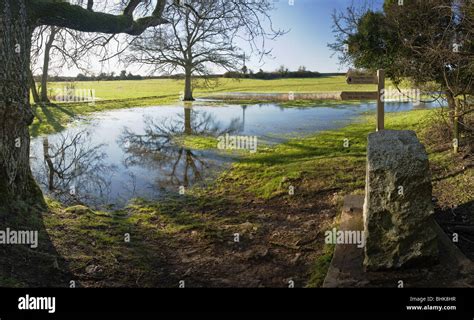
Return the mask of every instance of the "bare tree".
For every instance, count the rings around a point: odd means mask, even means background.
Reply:
[[[166,26],[149,29],[131,43],[131,51],[126,60],[130,63],[137,63],[151,67],[152,72],[163,72],[169,74],[177,72],[185,74],[184,101],[193,101],[193,92],[192,75],[205,76],[212,72],[211,68],[219,68],[228,71],[241,71],[245,60],[244,50],[237,45],[237,39],[243,39],[249,42],[251,51],[260,55],[269,54],[265,49],[265,39],[273,39],[282,34],[282,31],[273,29],[271,21],[270,12],[273,8],[273,1],[263,0],[256,1],[202,0],[190,0],[183,3],[175,3],[168,6],[164,12],[164,18],[170,22]]]
[[[116,35],[106,35],[94,33],[85,33],[70,29],[53,26],[40,26],[34,30],[31,53],[31,60],[32,76],[38,72],[41,75],[39,89],[36,87],[36,83],[32,82],[32,92],[35,103],[49,103],[49,96],[48,85],[50,70],[57,66],[62,68],[65,66],[69,68],[75,67],[85,73],[88,73],[88,68],[91,66],[90,61],[94,58],[98,59],[109,54],[109,45],[114,41],[118,46],[118,40]],[[101,7],[105,8],[113,6],[103,2]],[[81,5],[85,0],[75,0],[74,3]]]

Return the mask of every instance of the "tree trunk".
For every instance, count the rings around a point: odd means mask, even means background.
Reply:
[[[193,95],[192,84],[192,73],[191,68],[186,68],[185,71],[185,90],[184,101],[194,101]]]
[[[460,120],[459,115],[460,105],[460,101],[456,99],[455,102],[454,109],[453,128],[454,151],[454,153],[458,153],[459,147],[461,142],[460,139],[460,132],[459,128]]]
[[[32,92],[33,99],[35,103],[39,103],[40,101],[40,99],[36,85],[33,73],[32,73],[30,69],[30,82],[31,94]]]
[[[29,126],[32,122],[34,117],[29,102],[29,89],[30,55],[32,28],[28,26],[24,0],[5,0],[0,3],[0,118],[1,124],[0,129],[0,213],[12,213],[17,208],[35,204],[44,205],[44,199],[32,175],[29,162],[30,146]]]
[[[44,159],[48,167],[48,187],[49,191],[54,191],[55,189],[54,182],[54,178],[55,170],[53,162],[49,153],[49,149],[50,149],[49,145],[49,141],[48,137],[44,137],[43,140],[43,147]]]
[[[191,108],[186,107],[184,108],[185,114],[185,119],[184,117],[185,123],[185,133],[186,135],[190,135],[192,134],[191,117]]]
[[[50,102],[48,96],[48,88],[47,84],[48,80],[49,72],[50,57],[51,51],[55,38],[57,32],[57,28],[55,27],[50,27],[50,35],[45,46],[44,58],[43,65],[43,72],[41,80],[41,101],[44,102]]]

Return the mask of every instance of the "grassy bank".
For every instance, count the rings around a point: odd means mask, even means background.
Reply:
[[[45,227],[53,245],[67,263],[67,270],[80,286],[129,286],[176,287],[183,279],[188,287],[201,286],[265,286],[286,287],[291,280],[298,286],[316,287],[321,285],[332,255],[332,248],[324,245],[324,231],[330,229],[337,221],[344,195],[363,192],[365,172],[365,151],[367,134],[374,130],[374,118],[364,117],[358,122],[336,131],[328,131],[260,150],[244,157],[209,187],[190,190],[183,196],[176,196],[160,202],[136,200],[125,209],[114,212],[95,212],[80,206],[65,208],[53,201],[49,201],[50,212],[43,215]],[[461,207],[473,202],[474,174],[472,168],[467,168],[461,155],[453,155],[449,149],[428,146],[433,174],[434,194],[439,200],[439,208]],[[436,111],[421,110],[387,115],[387,129],[414,129],[424,142]],[[211,147],[205,140],[192,142],[206,149]],[[344,139],[348,139],[349,147],[344,147]],[[289,193],[292,186],[295,194]]]

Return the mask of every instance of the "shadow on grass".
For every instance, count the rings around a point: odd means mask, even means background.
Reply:
[[[263,151],[251,156],[242,159],[242,163],[266,164],[270,165],[275,164],[293,164],[299,161],[306,161],[309,159],[328,159],[340,157],[364,157],[366,153],[366,143],[367,135],[373,130],[371,125],[350,125],[338,131],[326,131],[311,137],[297,139],[293,139],[280,145],[273,149]]]
[[[8,230],[17,232],[20,231],[38,232],[38,248],[33,248],[28,244],[0,244],[0,287],[70,287],[70,282],[73,278],[69,270],[69,266],[67,262],[57,251],[47,231],[42,218],[43,210],[29,209],[25,211],[20,208],[17,212],[15,208],[7,213],[4,208],[0,214],[0,229],[5,232]]]
[[[45,132],[48,133],[59,132],[65,129],[65,123],[66,123],[76,116],[76,113],[63,107],[56,104],[47,103],[49,104],[34,105],[37,120],[30,126],[30,132],[33,137],[40,135]]]
[[[80,103],[69,103],[59,104],[55,103],[37,104],[32,106],[37,118],[30,128],[31,135],[34,137],[44,134],[56,133],[65,129],[66,125],[80,115],[86,115],[95,112],[138,107],[150,106],[163,104],[166,102],[171,103],[172,99],[175,95],[164,95],[160,96],[115,100],[105,100],[97,101],[93,104],[88,102]]]
[[[214,197],[188,196],[183,198],[169,199],[164,202],[149,202],[138,199],[127,208],[113,213],[95,211],[82,207],[63,209],[58,205],[52,205],[52,213],[44,216],[45,222],[58,252],[63,256],[79,284],[86,287],[178,287],[180,280],[187,280],[195,286],[210,285],[208,278],[185,273],[189,267],[177,252],[182,250],[197,254],[200,259],[207,259],[205,251],[197,249],[202,247],[207,248],[210,244],[202,245],[207,241],[220,243],[224,241],[222,225],[240,222],[247,218],[236,215],[230,216],[216,212],[221,208],[234,208],[236,204]],[[202,266],[196,272],[206,272],[206,268]],[[193,232],[197,232],[200,236],[193,236]]]
[[[458,242],[455,243],[467,257],[474,261],[474,217],[472,214],[474,211],[474,201],[470,201],[459,205],[455,208],[444,208],[435,210],[435,218],[450,238],[452,238],[454,234],[458,234]]]

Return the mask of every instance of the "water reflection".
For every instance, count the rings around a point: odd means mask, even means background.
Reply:
[[[83,130],[73,133],[68,133],[54,137],[52,143],[49,137],[43,137],[41,145],[36,145],[36,148],[32,148],[32,154],[36,161],[33,161],[33,172],[36,179],[48,194],[66,204],[94,204],[107,202],[110,194],[110,180],[106,178],[109,177],[114,170],[114,166],[107,164],[107,154],[103,152],[104,144],[94,145],[91,144],[91,132]]]
[[[216,137],[228,133],[238,132],[242,126],[239,118],[232,119],[228,125],[224,126],[210,113],[205,111],[200,111],[185,107],[183,113],[173,118],[159,118],[148,115],[144,116],[144,133],[140,134],[129,128],[124,128],[118,142],[126,156],[123,163],[127,169],[136,166],[145,167],[154,172],[161,172],[155,181],[155,185],[151,187],[161,190],[176,191],[179,186],[187,187],[205,181],[207,177],[212,176],[212,172],[207,172],[222,167],[225,157],[214,151],[193,150],[183,146],[183,138],[190,136]]]
[[[227,133],[242,136],[257,136],[259,143],[279,143],[293,137],[299,137],[325,130],[337,130],[364,113],[374,113],[375,104],[327,106],[317,106],[313,108],[284,108],[280,105],[268,103],[252,105],[223,105],[218,107],[201,105],[190,108],[181,106],[165,106],[116,110],[96,114],[87,121],[82,121],[66,129],[63,133],[33,139],[31,164],[35,176],[45,192],[67,204],[83,203],[95,207],[113,206],[122,207],[132,198],[158,199],[170,192],[177,193],[180,186],[186,187],[211,181],[226,166],[234,160],[234,155],[216,150],[199,150],[183,140],[195,141],[195,136],[216,138]],[[386,103],[386,112],[396,112],[414,109],[410,103]]]

